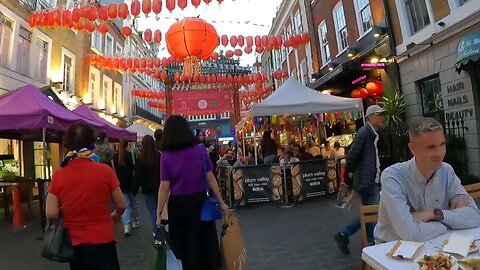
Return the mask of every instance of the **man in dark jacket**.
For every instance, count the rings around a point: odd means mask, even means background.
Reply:
[[[347,160],[345,170],[346,179],[345,184],[351,187],[353,179],[353,188],[360,196],[363,205],[367,205],[378,204],[378,195],[377,184],[380,178],[380,165],[377,144],[379,137],[377,131],[382,127],[385,120],[384,109],[377,105],[372,105],[367,108],[365,115],[367,122],[363,127],[359,129],[353,142],[350,150],[347,156]],[[333,237],[344,254],[350,254],[348,247],[349,237],[357,232],[360,228],[360,220],[357,216],[354,220]],[[373,234],[374,224],[367,224],[367,238],[370,244],[374,242]]]

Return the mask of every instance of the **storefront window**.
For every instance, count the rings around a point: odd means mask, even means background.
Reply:
[[[428,117],[432,117],[443,123],[445,122],[443,101],[441,93],[441,85],[440,80],[438,74],[435,75],[417,82],[420,90],[421,97],[422,103],[423,116]]]
[[[47,145],[47,160],[44,160],[43,149],[43,143],[41,142],[34,142],[34,160],[35,174],[35,178],[47,179],[45,176],[44,167],[42,166],[47,166],[47,169],[46,176],[51,179],[51,175],[52,169],[50,166],[50,157],[49,159],[50,153],[50,148],[48,144]]]
[[[430,24],[430,20],[425,0],[405,0],[405,3],[411,30],[412,35],[416,33],[422,29],[426,26]]]

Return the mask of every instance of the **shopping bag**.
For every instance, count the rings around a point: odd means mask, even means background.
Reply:
[[[177,259],[171,249],[167,249],[166,251],[167,255],[166,270],[182,270],[182,265],[181,261]]]
[[[246,269],[246,255],[244,243],[239,224],[237,217],[232,213],[230,213],[225,217],[221,235],[221,248],[223,255],[224,270],[241,270]]]
[[[343,209],[350,209],[352,200],[355,192],[354,191],[352,188],[348,187],[344,184],[341,184],[337,195],[337,200],[336,207]]]
[[[166,246],[152,246],[149,257],[149,270],[165,270],[167,269],[166,264],[167,266],[167,250]]]

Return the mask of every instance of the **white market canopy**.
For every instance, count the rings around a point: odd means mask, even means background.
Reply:
[[[137,139],[141,139],[146,135],[154,136],[154,131],[150,129],[150,128],[143,124],[138,122],[135,122],[130,126],[126,128],[126,130],[137,133]]]
[[[320,93],[301,84],[293,78],[290,78],[285,82],[274,92],[263,101],[257,104],[253,104],[251,110],[253,116],[291,115],[302,115],[312,113],[345,112],[343,111],[363,111],[363,104],[362,99],[354,98],[348,98],[325,94]]]

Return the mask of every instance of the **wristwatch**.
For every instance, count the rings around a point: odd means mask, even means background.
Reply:
[[[434,211],[434,221],[442,222],[444,219],[443,211],[441,209],[435,208]]]

